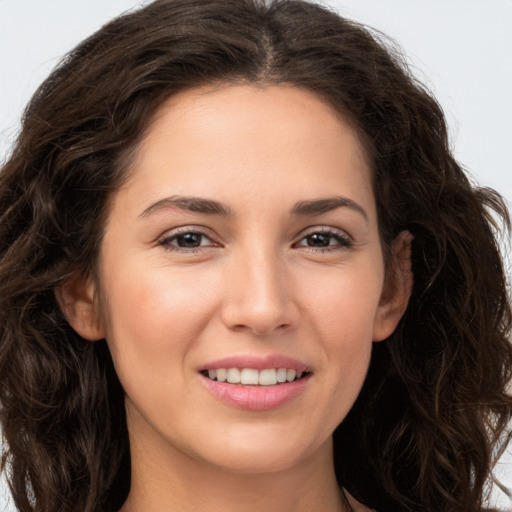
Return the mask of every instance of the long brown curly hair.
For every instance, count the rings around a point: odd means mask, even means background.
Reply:
[[[71,329],[58,305],[53,291],[75,273],[93,277],[109,200],[126,177],[132,153],[161,103],[179,91],[215,82],[270,84],[290,84],[310,90],[325,99],[358,129],[372,163],[382,242],[385,252],[399,231],[408,230],[414,235],[412,250],[414,287],[408,308],[396,332],[386,342],[375,345],[368,375],[355,406],[334,433],[335,463],[338,482],[364,504],[384,512],[474,512],[482,509],[489,474],[512,411],[512,399],[505,389],[512,376],[511,313],[498,241],[501,226],[508,226],[509,218],[501,197],[492,190],[473,187],[450,152],[443,112],[428,91],[412,77],[399,53],[386,44],[382,36],[317,5],[297,0],[159,0],[114,20],[75,48],[41,86],[25,111],[19,137],[0,173],[0,382],[1,421],[7,446],[3,460],[16,506],[22,512],[115,511],[123,504],[130,486],[130,459],[123,394],[105,342],[87,342]]]

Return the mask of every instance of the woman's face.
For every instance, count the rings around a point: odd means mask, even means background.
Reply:
[[[235,85],[191,90],[174,97],[159,112],[138,149],[131,176],[112,201],[99,262],[101,290],[86,289],[101,296],[103,327],[82,328],[84,337],[106,337],[120,381],[124,387],[132,451],[149,454],[154,460],[176,454],[225,468],[253,472],[283,469],[330,452],[330,435],[351,408],[361,388],[369,365],[372,342],[385,338],[393,331],[401,313],[395,292],[385,291],[385,275],[370,171],[364,151],[354,131],[333,110],[309,91],[286,86]]]

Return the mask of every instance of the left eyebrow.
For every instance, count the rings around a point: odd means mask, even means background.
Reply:
[[[208,199],[196,197],[172,196],[160,200],[146,208],[140,215],[141,218],[145,218],[154,213],[163,210],[171,208],[177,208],[184,211],[214,215],[228,216],[232,214],[230,208],[216,201]]]
[[[306,201],[301,201],[295,204],[291,212],[294,215],[302,216],[311,215],[319,215],[341,207],[345,207],[353,210],[360,214],[368,222],[369,218],[364,208],[354,201],[348,198],[340,196],[333,197],[322,199]]]

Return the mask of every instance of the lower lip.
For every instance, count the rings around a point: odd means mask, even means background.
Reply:
[[[237,408],[255,411],[271,410],[281,407],[295,399],[305,388],[309,380],[310,374],[296,381],[283,383],[272,386],[248,386],[215,381],[201,375],[203,381],[210,392],[217,398],[229,405]]]

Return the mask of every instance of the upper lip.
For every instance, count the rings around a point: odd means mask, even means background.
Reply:
[[[210,362],[202,366],[199,371],[218,369],[222,368],[226,369],[231,368],[248,368],[260,370],[275,368],[293,369],[297,371],[308,372],[312,370],[304,363],[288,356],[277,354],[273,354],[265,356],[256,356],[255,355],[239,355],[227,357]]]

